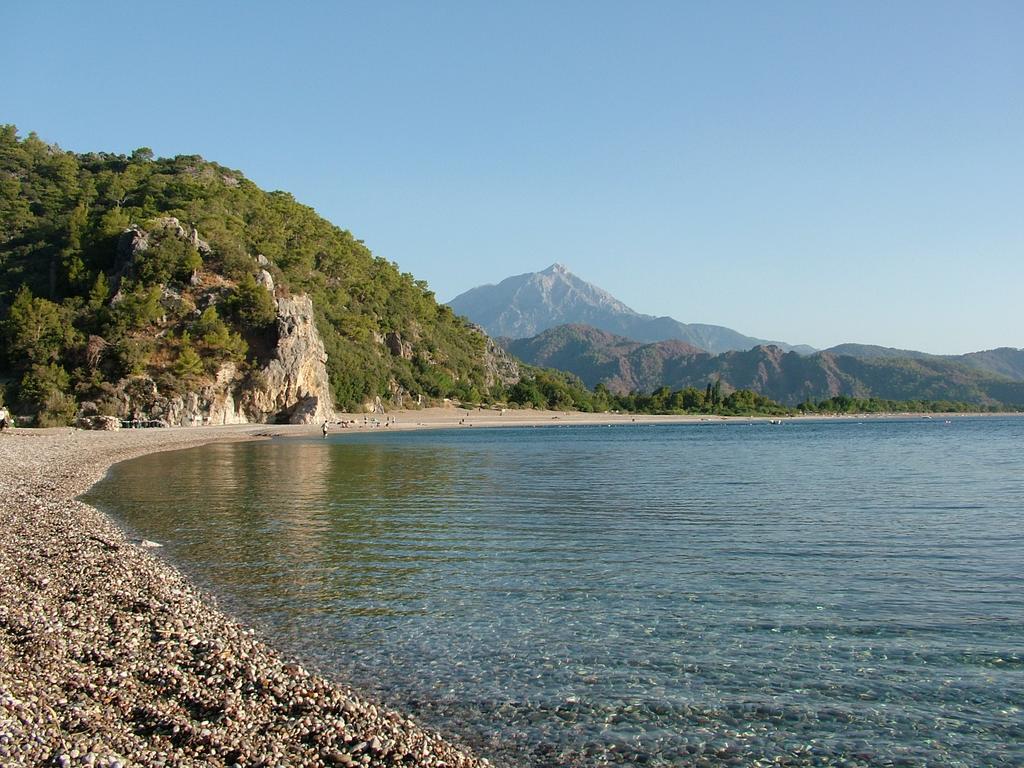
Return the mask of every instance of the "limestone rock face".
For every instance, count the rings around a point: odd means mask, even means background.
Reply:
[[[119,430],[121,427],[121,420],[116,416],[98,415],[84,416],[77,419],[76,424],[81,429],[110,431]]]
[[[269,271],[265,269],[261,269],[256,278],[257,283],[263,287],[273,296],[275,292],[275,286],[273,278]]]
[[[215,380],[194,391],[168,396],[161,394],[155,382],[147,376],[136,376],[122,381],[120,387],[120,417],[135,421],[161,421],[174,426],[200,426],[250,423],[251,419],[237,404],[237,367],[232,363],[226,363],[218,372]]]
[[[503,386],[511,386],[519,382],[521,378],[521,373],[518,361],[510,355],[499,345],[487,336],[484,359],[487,379],[486,384],[491,387],[500,382]]]
[[[143,422],[157,421],[176,426],[226,425],[259,422],[313,423],[334,417],[323,341],[316,327],[312,301],[306,294],[277,298],[277,320],[275,329],[255,339],[262,365],[243,374],[235,363],[223,363],[213,380],[192,381],[190,391],[180,392],[180,387],[189,381],[171,383],[176,392],[146,376],[131,376],[121,380],[111,397],[121,419]],[[111,303],[116,304],[124,298],[120,290],[121,277],[131,276],[138,256],[168,236],[188,243],[205,256],[212,251],[193,226],[171,216],[155,219],[148,231],[134,224],[119,236],[114,278],[117,289]],[[163,286],[160,302],[167,314],[176,317],[199,316],[204,309],[218,304],[226,290],[221,281],[213,281],[206,290],[186,291],[170,286]],[[273,297],[277,291],[268,258],[259,253],[255,258],[257,282]],[[93,337],[87,350],[91,366],[98,366],[109,345],[101,338]],[[92,410],[78,415],[84,419],[96,415],[95,403]],[[193,273],[192,288],[200,287],[201,280]],[[398,338],[399,353],[406,351]]]
[[[333,418],[329,382],[326,365],[327,357],[323,343],[315,324],[312,302],[307,295],[278,298],[277,343],[274,356],[255,379],[255,383],[244,392],[242,400],[244,409],[255,417],[255,421],[286,421],[290,423],[314,423]]]
[[[385,342],[391,354],[404,359],[412,359],[413,353],[412,346],[409,342],[404,340],[400,334],[396,332],[391,332],[385,335]]]
[[[312,303],[308,296],[301,295],[278,299],[277,340],[270,361],[244,380],[235,363],[226,363],[218,370],[214,380],[183,394],[164,395],[150,376],[136,376],[123,380],[118,387],[119,418],[138,421],[161,421],[173,426],[196,426],[275,422],[300,423],[318,423],[334,417],[326,364],[327,358],[323,343],[315,324]]]
[[[237,366],[233,363],[226,363],[218,371],[214,382],[197,391],[173,398],[170,402],[171,414],[170,423],[186,426],[223,425],[249,423],[252,419],[237,404],[239,390]]]

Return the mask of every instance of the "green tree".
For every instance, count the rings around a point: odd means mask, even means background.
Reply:
[[[76,411],[75,401],[68,392],[70,378],[64,368],[52,363],[43,365],[35,364],[23,376],[20,387],[21,399],[34,407],[39,415],[39,425],[44,427],[69,425]]]
[[[76,332],[62,307],[46,299],[33,297],[29,289],[23,286],[19,291],[8,313],[6,331],[10,353],[15,360],[22,360],[29,364],[40,364],[56,361],[63,349],[75,340]]]
[[[116,302],[112,302],[105,336],[111,339],[119,339],[131,332],[144,329],[164,316],[164,310],[161,304],[162,291],[158,285],[147,288],[137,285],[130,285],[127,281],[123,281]]]
[[[247,344],[239,334],[231,331],[220,317],[215,307],[211,306],[205,309],[194,325],[193,329],[195,336],[199,338],[208,351],[219,356],[225,356],[230,359],[238,361],[244,359],[247,349]]]
[[[142,283],[147,285],[168,283],[171,279],[185,280],[194,272],[202,266],[202,259],[196,248],[190,243],[172,234],[165,234],[158,242],[136,255],[134,266],[136,276]]]
[[[201,376],[204,372],[204,368],[203,361],[192,345],[187,333],[183,338],[174,367],[175,373],[182,378],[196,377]]]
[[[510,403],[542,409],[547,406],[547,399],[538,386],[536,381],[532,379],[528,379],[524,377],[510,388],[508,394],[508,398]]]
[[[93,283],[88,296],[87,307],[90,312],[97,313],[104,307],[109,297],[109,283],[105,274],[101,271],[97,276]]]
[[[126,337],[118,340],[114,347],[114,356],[119,368],[121,375],[130,376],[144,373],[149,365],[154,349],[154,344],[152,340],[147,338]]]
[[[276,301],[264,287],[257,283],[252,275],[247,273],[238,283],[226,301],[226,305],[238,320],[247,327],[255,329],[264,327],[275,321],[277,314]]]

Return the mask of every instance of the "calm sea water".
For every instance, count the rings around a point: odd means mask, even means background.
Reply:
[[[138,533],[166,544],[163,552],[244,620],[260,627],[273,642],[508,765],[790,765],[1021,766],[1024,756],[1024,418],[941,420],[591,427],[386,433],[220,445],[146,457],[117,466],[87,497]]]

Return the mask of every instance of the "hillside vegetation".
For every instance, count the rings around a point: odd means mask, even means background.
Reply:
[[[40,414],[41,423],[67,423],[81,400],[104,402],[124,378],[144,374],[168,391],[187,390],[214,376],[225,362],[234,362],[244,374],[273,346],[274,295],[256,279],[269,274],[277,295],[309,294],[328,357],[327,369],[336,406],[355,409],[374,399],[411,395],[479,401],[503,394],[487,354],[487,337],[436,300],[426,284],[371,253],[364,243],[282,192],[265,192],[238,172],[193,155],[158,159],[145,147],[128,156],[103,153],[74,154],[30,135],[22,140],[12,125],[0,129],[0,371],[9,405]]]
[[[603,386],[618,396],[632,393],[649,394],[661,389],[703,389],[709,381],[721,382],[726,392],[746,389],[788,406],[840,397],[897,401],[942,401],[992,407],[1024,407],[1024,381],[981,369],[976,355],[983,355],[988,366],[1000,361],[1009,373],[1019,353],[1015,350],[1000,350],[954,359],[917,353],[901,357],[898,352],[860,357],[828,351],[805,356],[766,345],[714,355],[679,342],[641,343],[582,325],[559,326],[530,339],[502,340],[509,352],[531,365],[557,368],[577,375],[587,387]]]

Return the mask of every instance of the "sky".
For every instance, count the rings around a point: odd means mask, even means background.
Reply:
[[[452,2],[30,2],[7,4],[0,56],[0,120],[69,150],[125,152],[147,145],[159,156],[195,153],[240,171],[265,189],[284,189],[449,300],[466,289],[560,262],[640,312],[728,326],[746,334],[823,348],[852,341],[948,354],[1024,345],[1024,2],[941,2]]]

